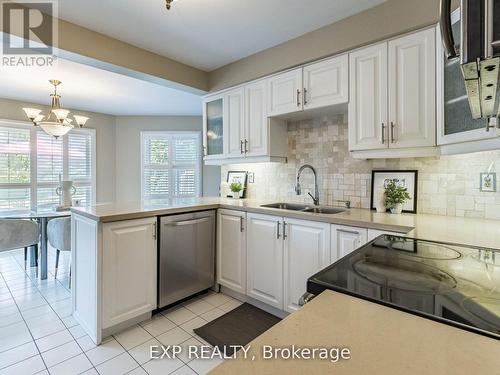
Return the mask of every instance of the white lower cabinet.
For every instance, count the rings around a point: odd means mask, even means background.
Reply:
[[[280,310],[294,313],[299,307],[299,299],[307,291],[307,279],[337,260],[347,255],[382,233],[399,235],[403,234],[334,224],[269,215],[219,209],[218,214],[217,261],[217,280],[219,284]],[[355,290],[374,287],[353,274],[349,281]],[[372,293],[381,293],[374,289]]]
[[[103,244],[104,248],[102,252],[102,330],[156,309],[157,303],[157,276],[156,217],[150,218],[106,223],[102,225]]]
[[[329,264],[330,254],[330,224],[286,218],[276,216],[248,213],[247,218],[247,295],[276,308],[292,312],[298,309],[299,298],[306,292],[306,284],[308,278]]]
[[[284,241],[284,311],[293,312],[299,308],[298,302],[300,298],[306,291],[307,279],[314,274],[330,264],[330,224],[318,222],[285,218]]]
[[[282,218],[274,216],[248,213],[247,218],[247,295],[279,309],[283,309],[283,263]]]
[[[367,242],[371,241],[377,237],[383,234],[399,236],[406,236],[406,234],[404,233],[394,232],[371,229],[368,229]]]
[[[331,263],[347,255],[367,242],[367,229],[365,228],[337,225],[331,224]]]
[[[243,294],[246,293],[246,266],[247,262],[246,255],[246,239],[245,224],[246,214],[245,212],[230,210],[218,210],[217,233],[217,282],[222,285]]]

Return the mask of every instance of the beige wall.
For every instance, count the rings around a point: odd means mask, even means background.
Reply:
[[[402,33],[420,28],[437,22],[439,14],[439,0],[388,0],[383,4],[309,33],[225,66],[213,71],[209,75],[210,90],[214,91],[257,78],[324,57],[345,51]]]
[[[140,132],[147,130],[156,131],[160,130],[175,131],[202,131],[202,118],[199,116],[148,116],[119,116],[116,120],[116,201],[130,201],[139,200],[141,196],[141,157]],[[203,195],[208,196],[214,196],[218,195],[218,191],[220,171],[220,167],[203,166]]]
[[[115,117],[108,115],[97,113],[75,110],[76,113],[88,116],[90,118],[86,126],[90,128],[96,129],[96,154],[97,162],[96,164],[97,202],[107,202],[114,201],[115,197]],[[39,104],[28,103],[19,101],[4,99],[0,99],[0,119],[26,121],[26,117],[21,107],[32,107],[41,108]]]

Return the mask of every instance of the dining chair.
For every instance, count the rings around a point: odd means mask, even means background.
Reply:
[[[38,257],[38,245],[40,234],[39,225],[35,222],[29,220],[15,219],[0,219],[0,252],[23,248],[24,248],[24,266],[26,270],[27,252],[28,247],[34,246],[36,257]],[[36,265],[38,265],[38,259],[36,259]]]
[[[55,218],[48,221],[47,228],[47,233],[48,241],[51,246],[56,249],[56,259],[54,275],[56,279],[58,270],[60,251],[71,251],[71,217],[64,217],[62,218]],[[71,288],[71,265],[70,268],[70,278],[69,285]]]

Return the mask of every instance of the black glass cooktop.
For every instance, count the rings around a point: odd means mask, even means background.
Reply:
[[[349,294],[393,307],[500,339],[500,251],[461,245],[427,241],[396,236],[382,235],[308,279],[307,287],[308,292],[316,295],[327,289]]]

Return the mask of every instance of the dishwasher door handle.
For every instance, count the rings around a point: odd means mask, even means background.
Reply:
[[[183,221],[179,221],[165,222],[164,225],[171,226],[179,226],[196,224],[206,222],[211,220],[213,218],[209,217],[203,217],[205,218],[201,218]]]

